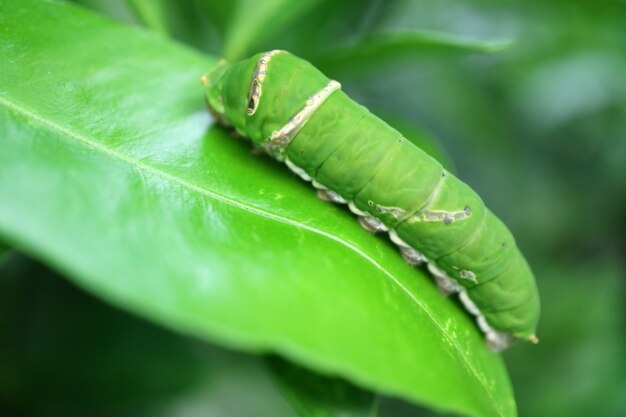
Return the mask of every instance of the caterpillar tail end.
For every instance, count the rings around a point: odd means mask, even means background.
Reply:
[[[493,352],[500,352],[506,349],[512,345],[519,341],[527,341],[533,344],[539,344],[539,338],[533,334],[529,336],[525,336],[515,335],[508,333],[504,333],[492,330],[490,330],[485,334],[487,347]]]

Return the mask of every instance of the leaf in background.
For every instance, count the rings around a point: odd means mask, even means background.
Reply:
[[[368,68],[377,63],[388,61],[394,58],[400,58],[405,59],[416,54],[422,54],[428,52],[468,52],[491,53],[502,51],[511,45],[511,41],[485,41],[475,40],[442,32],[419,30],[420,31],[376,33],[349,44],[337,46],[326,51],[321,55],[313,58],[314,62],[323,69],[333,70],[339,67],[343,70],[356,70],[360,68]]]
[[[96,0],[70,0],[73,2],[81,4],[110,18],[143,26],[156,32],[170,37],[200,50],[215,53],[220,49],[220,40],[223,35],[228,10],[232,5],[227,2],[204,0]]]
[[[622,416],[626,408],[626,340],[623,333],[626,328],[626,317],[624,313],[625,271],[623,266],[613,260],[605,252],[603,260],[583,260],[573,261],[568,265],[550,262],[538,271],[540,290],[545,297],[556,301],[546,304],[542,322],[539,330],[544,336],[535,350],[525,347],[507,352],[505,356],[511,370],[512,377],[520,388],[517,393],[525,399],[520,405],[520,414],[539,417],[562,415],[571,417],[602,416]],[[581,312],[574,316],[573,311]],[[568,282],[563,282],[565,276]]]
[[[282,417],[348,417],[373,416],[375,395],[357,389],[346,382],[321,376],[274,357],[270,359],[271,367],[264,358],[230,352],[166,330],[106,305],[72,286],[50,270],[16,252],[6,264],[0,267],[0,364],[3,371],[0,381],[0,415],[118,416],[217,417],[251,416]]]
[[[230,17],[231,12],[237,0],[230,1],[216,0],[190,0],[200,8],[222,36],[226,33]]]
[[[281,390],[286,398],[301,417],[376,417],[376,396],[370,392],[364,391],[340,379],[322,376],[295,365],[277,356],[273,356],[267,359],[269,368],[273,373]]]
[[[67,273],[82,286],[116,304],[183,332],[189,332],[225,345],[251,351],[273,351],[323,373],[340,376],[368,388],[398,395],[437,409],[478,416],[512,416],[516,413],[510,385],[500,357],[488,352],[474,322],[450,299],[443,299],[425,273],[407,266],[389,242],[363,232],[349,212],[316,199],[313,190],[268,158],[252,157],[247,144],[230,139],[221,129],[211,128],[197,77],[216,62],[151,34],[115,24],[67,4],[32,1],[1,1],[0,24],[6,29],[1,41],[0,111],[0,234]]]
[[[265,0],[260,2],[256,0],[237,0],[230,12],[228,28],[223,47],[223,55],[227,60],[236,61],[243,58],[248,54],[254,53],[256,45],[279,32],[282,28],[306,13],[314,9],[327,0],[300,0],[296,2],[289,0]]]
[[[173,401],[192,387],[210,380],[211,369],[198,346],[189,340],[114,309],[79,291],[48,269],[15,251],[0,268],[0,367],[3,371],[0,377],[0,415],[111,415],[119,412],[155,407]]]
[[[12,248],[1,240],[0,241],[0,267],[4,261],[9,253],[10,253]]]
[[[129,0],[67,0],[70,2],[78,4],[91,9],[99,13],[122,22],[141,25],[142,23],[135,14],[133,10],[129,9],[128,4]]]
[[[258,43],[258,50],[279,49],[287,50],[306,59],[322,55],[334,45],[343,43],[362,36],[369,31],[371,25],[377,18],[392,3],[375,0],[358,0],[358,8],[353,1],[332,2],[323,0],[318,6],[309,11],[305,15],[297,16],[284,24],[282,29]]]
[[[165,4],[167,0],[125,0],[128,6],[145,26],[150,29],[167,35],[169,31],[166,14]]]

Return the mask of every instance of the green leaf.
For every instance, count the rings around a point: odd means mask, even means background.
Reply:
[[[429,30],[413,30],[409,31],[390,31],[372,34],[353,42],[331,48],[319,56],[312,58],[313,62],[325,69],[348,68],[354,71],[360,68],[368,68],[378,62],[384,62],[396,58],[406,58],[414,55],[429,52],[456,52],[493,53],[503,51],[512,45],[512,41],[508,40],[496,41],[488,41],[476,40],[448,33]]]
[[[193,340],[187,339],[106,305],[78,290],[57,274],[17,252],[0,267],[0,367],[3,371],[0,380],[0,407],[6,415],[118,415],[125,409],[140,409],[163,405],[174,400],[186,391],[210,379],[212,369],[204,353]],[[7,413],[6,406],[12,409],[13,413]]]
[[[220,35],[224,35],[230,21],[229,17],[234,4],[236,0],[230,2],[226,2],[222,0],[188,0],[196,6],[199,12],[205,14],[208,19],[210,19],[212,25],[216,28]],[[176,2],[180,5],[180,0]]]
[[[232,61],[238,60],[253,52],[256,45],[275,34],[280,32],[280,29],[313,9],[326,0],[300,0],[296,2],[289,0],[265,0],[260,2],[255,0],[236,0],[231,11],[223,52],[225,58]]]
[[[220,38],[227,22],[226,13],[231,5],[227,3],[208,0],[71,0],[113,19],[142,26],[177,40],[200,50],[210,52],[215,52],[219,50]]]
[[[298,415],[302,417],[376,417],[376,396],[371,393],[360,389],[338,378],[331,378],[319,375],[301,367],[295,365],[279,357],[274,356],[267,359],[269,367],[274,374],[279,387]]]
[[[409,268],[387,240],[365,233],[347,210],[319,201],[312,189],[269,158],[252,156],[246,143],[231,139],[223,130],[211,126],[198,79],[215,61],[152,34],[113,23],[69,5],[47,1],[0,1],[1,52],[0,103],[0,234],[70,275],[79,284],[111,302],[180,331],[189,332],[224,345],[249,351],[276,352],[318,371],[346,378],[362,386],[407,398],[436,409],[477,416],[515,416],[515,406],[508,378],[500,356],[488,352],[474,322],[450,299],[443,298],[423,271]]]
[[[68,0],[69,2],[76,3],[102,14],[117,20],[134,25],[140,25],[143,23],[138,18],[133,10],[129,9],[129,5],[127,0]]]
[[[126,0],[126,3],[142,23],[148,28],[157,32],[162,33],[167,35],[169,31],[166,15],[165,0]]]
[[[567,266],[562,263],[549,262],[537,271],[542,278],[540,288],[543,295],[557,301],[546,305],[540,333],[546,335],[531,353],[529,345],[506,353],[505,357],[510,367],[512,376],[519,382],[520,393],[526,400],[520,404],[520,413],[530,416],[544,416],[565,415],[573,417],[585,417],[591,413],[598,416],[619,416],[626,407],[626,382],[623,356],[626,351],[626,340],[624,336],[624,267],[621,260],[614,261],[605,255],[598,258],[579,261],[572,259]],[[585,305],[585,313],[572,320],[572,312]],[[541,378],[532,370],[542,368]],[[568,386],[566,393],[557,386]],[[578,394],[573,399],[571,392]]]
[[[2,265],[10,252],[11,252],[12,248],[1,240],[0,241],[0,266]]]

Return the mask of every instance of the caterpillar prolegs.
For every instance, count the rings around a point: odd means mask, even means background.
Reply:
[[[210,110],[221,123],[231,126],[313,185],[324,200],[345,204],[357,215],[362,226],[370,232],[386,232],[410,265],[427,264],[440,289],[446,293],[457,293],[465,308],[474,316],[491,350],[501,350],[517,339],[536,342],[535,332],[539,316],[539,299],[533,274],[506,226],[488,209],[472,189],[446,170],[435,160],[365,108],[352,100],[342,91],[338,82],[329,79],[308,62],[284,51],[277,50],[259,54],[231,65],[222,62],[202,78]]]

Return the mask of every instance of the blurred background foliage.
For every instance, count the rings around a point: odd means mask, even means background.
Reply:
[[[536,274],[543,302],[539,346],[518,345],[505,353],[521,416],[626,416],[626,288],[626,1],[612,0],[491,1],[487,0],[307,1],[115,0],[76,0],[104,15],[148,28],[200,50],[236,59],[260,50],[283,48],[305,57],[338,80],[355,99],[409,131],[423,147],[427,147],[471,185],[512,230]],[[294,405],[283,392],[298,385],[280,379],[288,376],[314,382],[309,395],[344,399],[349,415],[372,415],[374,397],[341,381],[328,382],[278,359],[255,358],[229,352],[168,332],[104,305],[70,286],[40,264],[17,253],[0,248],[2,329],[0,391],[11,415],[87,415],[86,404],[104,404],[103,415],[294,415],[314,403]],[[433,413],[384,396],[379,401],[379,416],[425,416]],[[61,392],[76,390],[77,403],[63,404]],[[85,369],[94,379],[74,384]],[[75,318],[87,315],[90,328],[75,330],[86,323]],[[155,367],[169,378],[154,378]],[[114,371],[111,362],[127,365]],[[276,367],[287,367],[290,372],[275,372]],[[340,388],[323,391],[323,385]]]
[[[3,416],[194,416],[277,416],[296,417],[300,415],[365,417],[374,415],[376,400],[373,394],[358,389],[343,381],[320,376],[274,356],[258,358],[228,351],[164,329],[108,305],[73,286],[61,276],[34,260],[16,252],[11,252],[0,266],[0,411]]]

